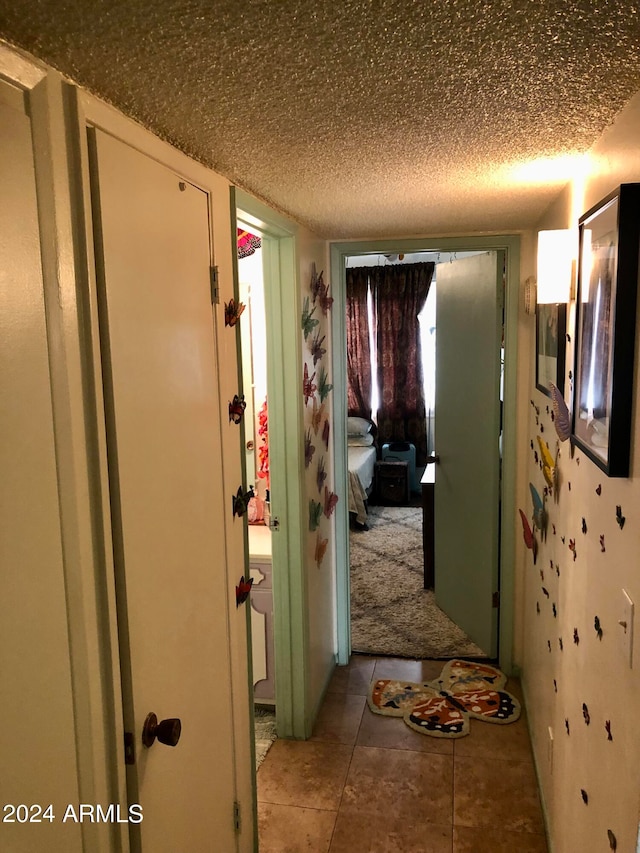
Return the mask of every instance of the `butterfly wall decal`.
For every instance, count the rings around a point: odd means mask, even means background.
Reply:
[[[328,311],[331,309],[334,299],[329,294],[329,288],[328,286],[319,294],[319,302],[323,315],[326,316]]]
[[[242,517],[246,513],[249,501],[254,495],[253,489],[250,489],[246,492],[244,492],[242,487],[239,487],[236,494],[232,497],[233,509],[233,515],[235,516]]]
[[[324,490],[324,509],[323,511],[326,518],[330,518],[334,511],[335,507],[338,502],[338,496],[325,485]]]
[[[388,679],[377,679],[371,683],[368,698],[369,707],[374,713],[402,717],[407,726],[429,736],[458,738],[469,734],[471,717],[491,723],[504,724],[516,721],[520,715],[520,705],[517,698],[503,689],[507,679],[501,671],[489,665],[457,660],[452,660],[445,665],[439,678],[430,682],[418,683]]]
[[[554,495],[557,491],[558,471],[557,464],[559,449],[557,449],[555,459],[552,456],[548,444],[539,435],[537,438],[541,454],[544,478],[550,488],[554,489]]]
[[[314,304],[315,304],[319,295],[320,290],[323,285],[322,278],[322,273],[318,276],[315,263],[312,263],[311,272],[310,292]]]
[[[307,405],[309,400],[314,396],[317,386],[313,383],[316,375],[315,371],[310,378],[307,364],[305,363],[304,367],[303,386],[303,391],[305,406]]]
[[[321,366],[318,373],[318,389],[320,396],[321,402],[324,402],[326,398],[333,388],[333,385],[328,383],[328,378],[325,369]]]
[[[320,333],[318,330],[311,339],[310,350],[315,368],[317,363],[326,353],[326,349],[322,347],[322,343],[325,341],[326,335],[320,337]]]
[[[622,514],[621,505],[616,505],[616,522],[621,530],[624,526],[626,519]]]
[[[249,596],[253,582],[253,578],[248,578],[246,581],[243,575],[236,587],[236,606],[237,608],[246,601]]]
[[[328,419],[325,419],[324,423],[323,428],[322,438],[326,449],[328,450],[329,445],[330,429],[330,424]]]
[[[236,302],[233,298],[227,303],[225,303],[225,326],[235,327],[240,317],[244,311],[246,306],[241,302]]]
[[[536,564],[537,554],[537,541],[526,516],[522,509],[519,509],[519,512],[523,527],[523,536],[526,547],[533,551],[533,557],[534,565]]]
[[[229,421],[239,425],[241,423],[247,405],[244,396],[235,394],[233,400],[229,404]]]
[[[549,386],[551,396],[554,416],[553,420],[557,435],[561,442],[567,441],[571,434],[571,419],[569,411],[563,396],[555,384],[550,381]]]
[[[309,529],[311,532],[315,532],[320,524],[323,508],[321,503],[310,498],[309,505]]]
[[[541,533],[543,539],[546,539],[546,534],[548,518],[544,500],[540,495],[534,485],[531,482],[529,485],[533,503],[533,521],[535,526]]]
[[[315,434],[317,434],[321,423],[324,416],[326,407],[324,403],[320,405],[315,397],[313,399],[313,407],[311,415],[311,424]]]
[[[594,618],[594,629],[599,639],[602,640],[603,636],[603,631],[599,617],[596,615]]]
[[[306,342],[310,333],[318,326],[320,321],[312,317],[316,309],[317,308],[310,309],[309,297],[305,297],[303,304],[302,316],[301,320],[302,328],[304,335],[304,339]]]
[[[319,568],[325,555],[327,549],[328,543],[328,538],[322,538],[319,532],[316,539],[315,554],[315,561],[318,568]]]
[[[306,431],[304,442],[305,456],[305,468],[309,467],[312,461],[313,456],[316,448],[312,444],[311,428]]]
[[[320,493],[322,493],[322,489],[327,476],[325,469],[324,462],[324,457],[320,457],[318,462],[316,480],[318,491]]]

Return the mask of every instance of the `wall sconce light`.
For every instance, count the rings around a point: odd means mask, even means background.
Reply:
[[[571,300],[575,271],[575,231],[567,230],[550,230],[538,232],[537,269],[537,304],[567,304]]]

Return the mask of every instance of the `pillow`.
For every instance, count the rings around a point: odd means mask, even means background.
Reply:
[[[351,436],[356,435],[365,436],[371,429],[372,423],[366,419],[358,417],[347,417],[347,433]]]
[[[365,435],[348,435],[348,446],[356,446],[365,447],[370,446],[374,444],[374,437],[370,434]]]

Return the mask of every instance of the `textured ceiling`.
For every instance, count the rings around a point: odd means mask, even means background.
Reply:
[[[575,158],[586,151],[640,86],[640,3],[605,0],[433,0],[427,3],[404,0],[55,0],[0,0],[0,36],[36,55],[224,176],[326,237],[372,237],[519,229],[532,226],[570,177]]]

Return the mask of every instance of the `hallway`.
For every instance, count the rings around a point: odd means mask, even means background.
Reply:
[[[499,726],[472,720],[470,736],[458,739],[436,739],[414,732],[401,720],[372,714],[366,704],[367,689],[372,678],[400,678],[418,682],[438,677],[444,662],[353,656],[348,667],[336,668],[311,740],[305,742],[277,740],[258,772],[258,806],[260,853],[490,853],[546,853],[547,849],[524,708],[521,718],[514,724]],[[518,681],[510,679],[505,688],[522,700]]]

